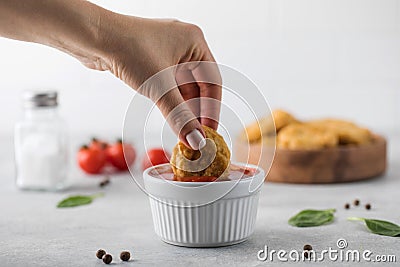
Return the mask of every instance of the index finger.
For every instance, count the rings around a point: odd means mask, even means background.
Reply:
[[[222,80],[220,72],[217,64],[212,56],[210,56],[209,61],[200,61],[196,68],[191,71],[200,89],[200,120],[202,124],[210,127],[217,131],[219,119],[221,103],[222,93]]]

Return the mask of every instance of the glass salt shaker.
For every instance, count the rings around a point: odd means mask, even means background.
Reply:
[[[24,119],[16,124],[14,136],[15,140],[16,182],[17,186],[22,189],[53,191],[61,190],[66,186],[67,172],[68,150],[66,126],[64,122],[59,116],[57,110],[58,104],[56,91],[28,91],[23,94]]]

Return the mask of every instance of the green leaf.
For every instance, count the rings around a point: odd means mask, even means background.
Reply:
[[[104,193],[97,193],[99,194],[89,195],[79,195],[71,196],[59,202],[57,205],[58,208],[62,208],[73,207],[90,204],[94,199],[100,197],[104,196]]]
[[[304,210],[300,212],[294,216],[289,219],[288,223],[293,226],[300,227],[310,227],[319,226],[330,222],[334,220],[334,215],[335,209],[329,209],[325,210]]]
[[[372,233],[380,235],[389,236],[393,237],[400,236],[400,226],[388,221],[373,219],[361,218],[355,217],[351,217],[347,220],[354,221],[364,221],[367,227]]]

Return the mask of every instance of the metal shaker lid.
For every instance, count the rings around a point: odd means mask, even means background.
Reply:
[[[58,94],[57,91],[53,91],[49,90],[47,91],[27,91],[23,93],[23,104],[25,108],[29,108],[48,107],[55,107],[58,105],[57,98]]]

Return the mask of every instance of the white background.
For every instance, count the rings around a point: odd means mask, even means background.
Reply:
[[[196,1],[174,0],[165,1],[159,0],[104,0],[94,2],[118,12],[139,16],[173,18],[197,24],[203,29],[207,40],[218,62],[231,66],[246,74],[256,83],[266,96],[272,108],[281,107],[289,110],[303,118],[326,116],[337,116],[350,119],[383,133],[389,133],[400,130],[399,120],[400,114],[400,0],[330,0],[257,1],[207,0]],[[95,134],[99,132],[120,136],[125,110],[135,92],[108,73],[89,70],[67,55],[47,47],[0,38],[0,133],[12,133],[13,126],[21,114],[20,94],[25,89],[54,88],[60,91],[61,112],[73,133]]]

